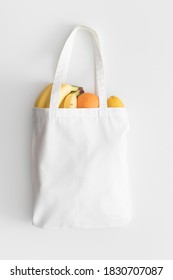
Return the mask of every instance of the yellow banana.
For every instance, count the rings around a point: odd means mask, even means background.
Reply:
[[[36,100],[35,103],[34,107],[45,108],[49,108],[50,102],[50,95],[52,87],[52,84],[49,84],[39,95]]]
[[[73,91],[69,94],[72,94],[76,96],[76,97],[82,93],[84,92],[83,89],[84,88],[80,88],[76,91]],[[59,104],[59,108],[64,108],[64,106],[65,100],[68,95],[62,100],[62,101],[60,105]]]
[[[65,97],[59,106],[59,108],[64,108],[64,103],[66,98]]]
[[[50,96],[52,88],[52,84],[49,84],[39,95],[36,100],[34,107],[45,108],[49,108],[50,104]],[[80,90],[81,94],[83,91],[83,89],[77,86],[73,86],[68,84],[62,84],[60,90],[59,100],[57,106],[58,107],[59,107],[63,100],[69,93],[74,91],[75,92],[79,90]]]
[[[61,86],[60,93],[59,97],[58,106],[59,107],[64,98],[73,91],[77,91],[79,88],[80,87],[69,85],[71,84],[62,84]]]
[[[63,108],[77,108],[77,96],[74,94],[72,93],[70,94],[65,98]]]

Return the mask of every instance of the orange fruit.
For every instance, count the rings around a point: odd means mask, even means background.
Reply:
[[[79,95],[77,99],[77,108],[98,108],[99,106],[99,98],[96,94],[90,93],[84,93],[80,95]]]

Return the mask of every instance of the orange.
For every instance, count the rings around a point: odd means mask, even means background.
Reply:
[[[99,106],[99,98],[96,94],[90,93],[84,93],[80,95],[79,95],[77,99],[77,108],[98,108]]]

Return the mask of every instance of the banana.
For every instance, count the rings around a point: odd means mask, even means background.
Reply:
[[[59,107],[64,98],[73,91],[76,91],[80,88],[77,86],[73,86],[69,84],[62,84],[61,86],[60,93],[59,97],[58,106]]]
[[[45,108],[49,108],[50,104],[50,96],[52,88],[52,84],[49,84],[39,95],[36,100],[34,107]],[[83,93],[83,89],[82,88],[77,86],[73,86],[69,84],[62,84],[60,89],[59,100],[57,106],[58,107],[60,107],[60,105],[65,97],[72,92],[77,92],[79,89],[80,93]]]
[[[66,98],[65,97],[59,106],[59,108],[64,108],[64,103]]]
[[[77,96],[74,94],[72,93],[70,94],[65,98],[63,108],[77,108]]]
[[[50,100],[50,95],[52,87],[52,84],[49,84],[39,95],[36,100],[35,103],[34,107],[45,108],[49,108]]]
[[[76,96],[76,97],[83,93],[84,93],[83,88],[80,87],[77,91],[73,91],[69,94],[72,94]],[[67,108],[69,107],[64,107],[64,104],[66,99],[68,95],[62,100],[62,101],[60,105],[59,104],[59,108]]]

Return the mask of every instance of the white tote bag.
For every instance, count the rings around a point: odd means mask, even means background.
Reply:
[[[52,229],[77,227],[84,228],[97,228],[123,226],[127,225],[131,218],[131,207],[128,183],[128,178],[126,154],[126,138],[129,127],[128,116],[125,108],[107,108],[107,97],[104,86],[103,67],[98,38],[97,33],[93,30],[84,26],[76,26],[67,40],[61,53],[55,76],[52,89],[50,103],[50,108],[33,108],[33,127],[32,150],[32,177],[34,192],[33,224],[38,227]],[[68,63],[69,54],[72,47],[72,43],[78,30],[88,31],[92,37],[94,46],[97,93],[100,100],[100,108],[68,109],[57,108],[60,86],[64,78],[64,73]]]

